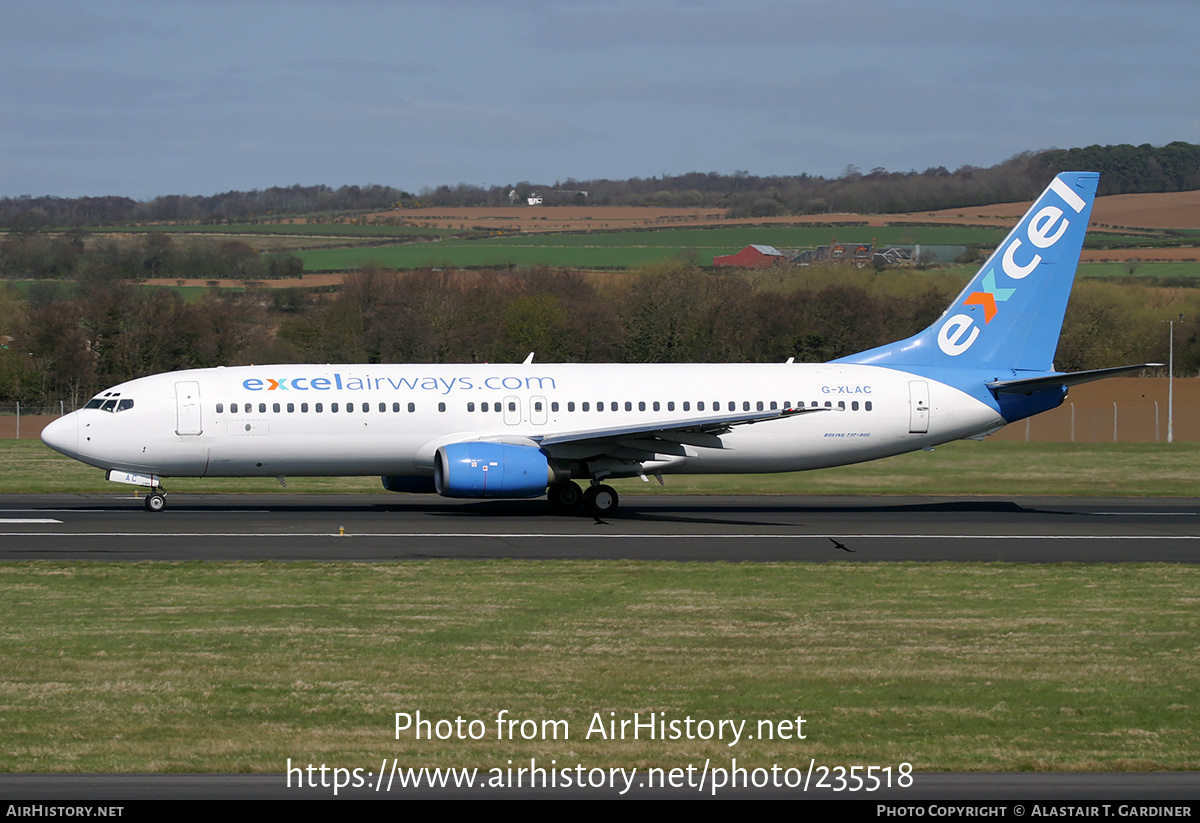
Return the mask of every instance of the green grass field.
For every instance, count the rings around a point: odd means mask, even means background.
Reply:
[[[768,244],[783,248],[811,248],[829,243],[833,236],[849,243],[876,240],[879,244],[902,243],[955,244],[1000,242],[1005,233],[1000,230],[952,227],[922,227],[740,226],[717,228],[531,235],[465,240],[447,240],[432,244],[387,246],[364,249],[323,249],[296,253],[304,260],[306,271],[335,271],[357,267],[370,260],[390,268],[416,268],[430,265],[457,266],[507,266],[524,267],[542,264],[573,267],[628,267],[693,252],[702,265],[711,265],[714,255],[731,254],[753,243]]]
[[[411,766],[500,766],[531,757],[590,767],[718,765],[771,766],[913,764],[918,774],[927,770],[1161,770],[1200,768],[1196,747],[1200,571],[1196,567],[954,564],[718,564],[639,562],[440,561],[390,564],[153,563],[0,563],[1,769],[21,772],[282,772],[287,759],[369,769],[388,756]],[[612,740],[585,736],[594,716],[631,720],[635,712],[681,720],[805,721],[806,740]],[[420,712],[426,719],[482,719],[487,732],[478,740],[416,741],[410,732],[395,738],[394,712]],[[494,721],[502,709],[516,720],[566,720],[569,739],[497,740]]]

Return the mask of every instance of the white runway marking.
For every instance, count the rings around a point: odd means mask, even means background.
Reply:
[[[203,538],[354,538],[410,538],[433,539],[441,538],[542,539],[562,540],[575,538],[590,539],[692,540],[697,539],[756,539],[773,540],[826,539],[833,537],[840,539],[1009,540],[1200,540],[1200,535],[1045,535],[909,534],[800,533],[794,534],[713,533],[709,534],[672,533],[668,534],[613,533],[599,534],[571,533],[395,533],[360,532],[340,535],[336,532],[228,533],[213,532],[191,533],[163,532],[39,532],[0,532],[0,537],[95,537],[170,538],[188,537]]]
[[[0,524],[60,524],[64,521],[54,519],[42,518],[0,518]]]

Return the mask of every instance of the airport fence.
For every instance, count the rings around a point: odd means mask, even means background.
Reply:
[[[74,404],[67,404],[64,400],[57,403],[46,405],[37,405],[16,403],[0,404],[0,439],[38,439],[43,428],[53,420],[77,408]]]

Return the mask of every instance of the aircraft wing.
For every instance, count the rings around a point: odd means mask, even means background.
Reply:
[[[632,438],[720,447],[719,435],[728,433],[734,426],[747,425],[817,412],[834,411],[829,408],[796,408],[788,409],[737,413],[636,425],[617,426],[541,435],[534,435],[529,438],[543,447],[594,443],[600,448],[604,441],[611,442]]]

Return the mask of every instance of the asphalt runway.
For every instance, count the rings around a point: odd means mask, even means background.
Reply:
[[[725,562],[849,561],[1100,562],[1200,562],[1200,502],[1194,499],[1150,499],[717,496],[627,496],[618,514],[606,519],[551,514],[545,501],[459,501],[430,496],[334,495],[172,495],[164,512],[149,514],[137,498],[121,495],[0,495],[0,560],[180,561],[189,560],[364,561],[509,558],[536,559],[585,558]]]

